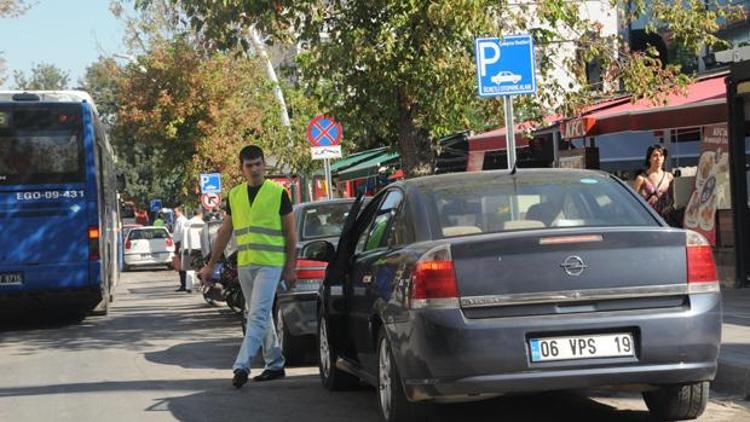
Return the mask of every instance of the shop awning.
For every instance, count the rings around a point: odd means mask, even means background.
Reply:
[[[359,152],[350,155],[331,163],[331,171],[334,175],[337,171],[342,170],[355,165],[369,159],[373,157],[381,154],[387,150],[383,147]]]
[[[336,176],[339,180],[351,180],[365,178],[377,175],[380,167],[384,165],[392,164],[400,159],[399,153],[384,151],[352,167],[337,173]]]
[[[687,88],[687,96],[680,93],[674,93],[668,96],[664,105],[655,105],[645,98],[634,103],[627,101],[586,114],[562,123],[562,138],[570,139],[628,131],[642,131],[675,128],[693,127],[723,122],[727,120],[725,72],[701,78]]]

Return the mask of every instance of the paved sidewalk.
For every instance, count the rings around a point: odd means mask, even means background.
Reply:
[[[715,380],[712,384],[712,389],[721,392],[740,396],[750,400],[750,288],[722,288],[724,320],[718,372]]]

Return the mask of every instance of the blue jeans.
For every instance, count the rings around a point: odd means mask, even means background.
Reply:
[[[238,274],[242,290],[249,308],[246,331],[245,336],[232,370],[243,369],[249,371],[251,363],[258,351],[262,347],[265,364],[265,369],[274,370],[281,370],[284,366],[285,362],[275,330],[272,314],[272,309],[276,292],[280,279],[283,267],[263,266],[252,265],[245,267],[238,267]]]

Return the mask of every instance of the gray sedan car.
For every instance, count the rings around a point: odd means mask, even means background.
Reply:
[[[592,171],[543,169],[442,175],[406,180],[387,187],[360,212],[355,202],[335,252],[332,245],[322,244],[323,258],[329,263],[319,305],[318,339],[323,386],[333,390],[349,388],[362,380],[376,387],[381,414],[388,421],[407,421],[423,419],[428,404],[470,401],[512,393],[603,387],[641,390],[648,408],[658,418],[672,420],[695,418],[703,412],[717,364],[721,333],[721,296],[711,246],[699,233],[670,228],[632,189],[611,175]]]

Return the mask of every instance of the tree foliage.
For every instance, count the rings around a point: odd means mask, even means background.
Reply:
[[[317,96],[326,109],[344,123],[349,139],[377,140],[397,145],[408,176],[431,172],[432,139],[458,130],[483,128],[501,122],[498,101],[480,101],[476,96],[473,39],[478,36],[498,36],[528,31],[535,35],[541,81],[539,95],[518,98],[519,114],[525,117],[538,117],[556,110],[569,115],[585,104],[623,85],[637,98],[648,97],[656,101],[687,83],[690,76],[681,74],[679,66],[665,66],[653,50],[631,52],[616,34],[603,34],[601,25],[587,20],[582,12],[587,2],[548,0],[541,2],[470,0],[271,0],[168,0],[182,12],[196,33],[225,49],[249,48],[246,38],[248,28],[254,25],[275,40],[300,42],[304,50],[299,59],[302,82],[310,94]],[[634,0],[632,8],[623,18],[634,19],[646,12],[653,17],[649,30],[667,28],[676,42],[693,51],[716,42],[715,32],[720,22],[737,18],[740,8],[699,0],[677,2],[669,0]],[[604,70],[602,80],[592,87],[586,79],[585,65],[597,59]],[[570,57],[561,57],[556,53],[564,43],[575,43],[580,53]],[[554,77],[561,68],[568,72],[570,79]],[[152,0],[137,0],[141,8]]]
[[[44,63],[40,63],[33,66],[28,77],[23,71],[17,70],[14,73],[15,89],[22,90],[63,90],[69,88],[70,77],[69,72],[63,70],[52,64]]]

